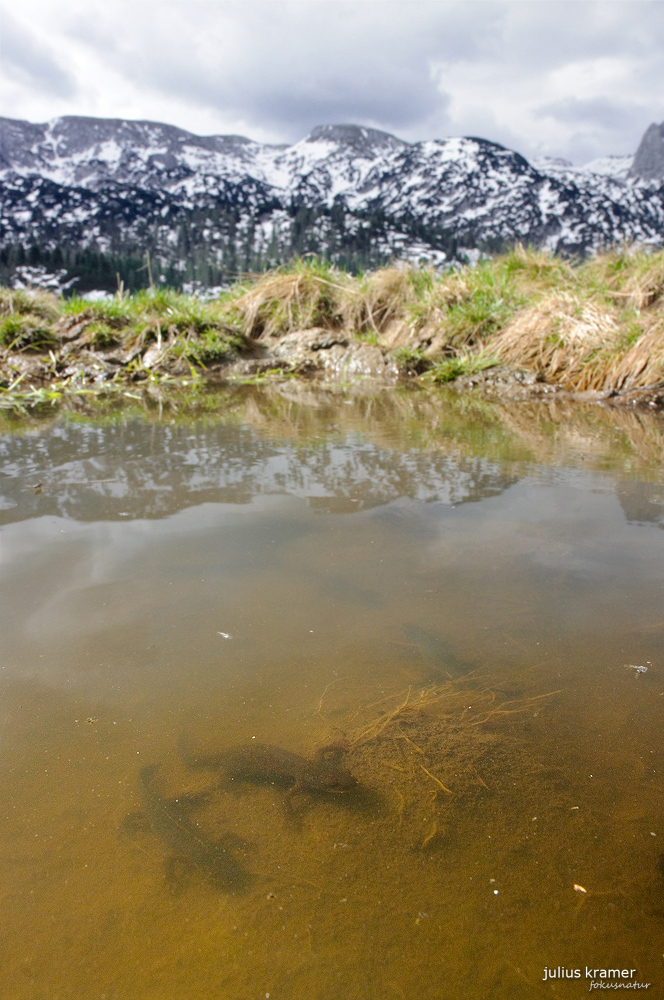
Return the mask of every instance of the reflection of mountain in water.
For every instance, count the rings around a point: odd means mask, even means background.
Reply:
[[[617,484],[617,496],[628,522],[640,524],[655,524],[664,528],[664,496],[662,485],[658,483],[632,482],[622,481]]]
[[[144,423],[139,420],[117,425],[57,424],[38,434],[6,436],[0,440],[0,520],[6,522],[50,514],[85,521],[113,518],[123,515],[157,519],[191,506],[208,502],[241,504],[261,494],[286,494],[305,498],[317,510],[348,513],[385,504],[401,497],[456,504],[497,495],[517,480],[504,474],[500,465],[478,458],[453,458],[433,451],[387,449],[355,436],[310,442],[272,441],[255,433],[250,427],[233,425],[198,427]],[[32,488],[41,481],[42,493]]]

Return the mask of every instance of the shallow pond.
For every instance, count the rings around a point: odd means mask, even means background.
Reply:
[[[660,418],[556,402],[496,404],[443,393],[320,393],[288,385],[223,391],[192,404],[128,399],[92,417],[73,412],[4,424],[0,444],[2,635],[0,687],[0,995],[7,1000],[190,1000],[420,1000],[581,996],[606,968],[629,971],[624,983],[651,983],[648,996],[664,996],[664,466],[664,424]],[[357,781],[333,788],[324,775],[334,770]],[[235,748],[245,764],[230,768],[226,751]]]

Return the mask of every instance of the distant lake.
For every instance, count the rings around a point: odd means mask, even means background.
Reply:
[[[296,384],[222,391],[194,404],[128,400],[93,416],[62,412],[3,423],[0,438],[1,671],[0,676],[0,996],[8,998],[138,1000],[420,1000],[581,996],[590,989],[587,978],[543,981],[545,967],[637,969],[634,979],[661,990],[664,913],[664,421],[659,416],[558,402],[500,403],[437,392],[321,392]],[[355,787],[331,788],[324,777],[334,767],[356,779]],[[227,752],[239,748],[249,763],[231,769]],[[262,744],[270,766],[253,762]]]

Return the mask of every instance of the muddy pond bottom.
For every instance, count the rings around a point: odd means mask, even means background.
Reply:
[[[139,408],[86,418],[62,415],[4,428],[0,441],[1,664],[0,679],[0,995],[7,1000],[391,1000],[568,997],[604,992],[601,983],[664,997],[664,501],[662,424],[657,418],[553,404],[481,404],[442,394],[302,398],[244,387],[199,411]]]

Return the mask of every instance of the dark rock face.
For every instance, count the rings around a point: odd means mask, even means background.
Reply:
[[[320,375],[328,380],[345,382],[360,379],[376,379],[393,383],[399,376],[399,368],[387,350],[376,345],[359,343],[347,334],[317,327],[306,330],[296,331],[281,337],[266,345],[262,343],[256,356],[252,358],[243,358],[226,368],[226,372],[246,376],[272,369],[296,370],[298,374]]]
[[[646,131],[636,152],[630,173],[631,175],[645,180],[664,179],[664,123],[658,124],[652,123]]]
[[[0,118],[0,169],[15,168],[29,165],[34,161],[30,153],[31,148],[43,140],[45,125],[36,125],[26,121]]]
[[[363,127],[351,124],[344,125],[328,125],[315,127],[307,137],[308,142],[327,141],[337,144],[342,144],[351,148],[359,155],[373,155],[382,150],[404,149],[408,144],[390,134],[375,129]]]

